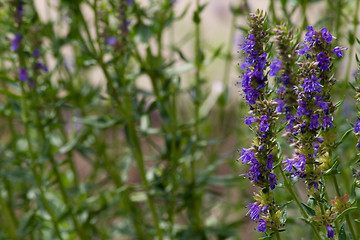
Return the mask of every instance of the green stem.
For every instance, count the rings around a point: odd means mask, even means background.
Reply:
[[[279,231],[275,231],[275,233],[277,240],[281,240],[281,235],[280,237]]]
[[[31,169],[34,176],[37,187],[40,193],[40,197],[45,208],[49,215],[54,228],[55,232],[59,239],[63,239],[61,235],[61,233],[59,229],[57,220],[51,206],[45,196],[44,187],[42,183],[41,177],[42,176],[38,174],[36,167],[37,163],[35,154],[33,150],[32,144],[33,142],[30,137],[29,121],[28,118],[26,99],[26,93],[24,88],[24,84],[27,84],[22,82],[21,83],[21,91],[22,95],[21,99],[22,113],[22,120],[24,124],[25,132],[25,137],[27,142],[29,154],[31,158]],[[23,62],[19,65],[24,66]]]
[[[318,231],[316,228],[316,227],[312,221],[313,220],[309,220],[309,216],[306,212],[301,203],[297,195],[293,190],[292,187],[288,181],[286,176],[285,176],[284,172],[280,170],[280,171],[282,175],[284,180],[284,184],[285,186],[288,190],[298,206],[304,218],[305,218],[310,222],[308,222],[310,225],[313,231],[313,232],[318,240],[321,240],[321,236],[320,236]]]
[[[17,236],[16,231],[17,233],[16,228],[17,230],[16,224],[13,219],[11,215],[11,211],[8,207],[8,206],[4,200],[1,193],[0,194],[0,204],[1,210],[6,221],[7,228],[9,235],[9,237],[14,240],[20,239]]]

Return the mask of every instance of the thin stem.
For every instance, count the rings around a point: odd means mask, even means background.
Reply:
[[[308,222],[310,225],[313,231],[313,232],[318,240],[321,240],[321,238],[318,231],[312,221],[313,220],[309,220],[309,216],[306,212],[301,203],[297,195],[298,194],[295,194],[290,184],[287,179],[287,178],[282,170],[280,170],[280,171],[282,175],[284,180],[284,184],[285,186],[288,190],[292,196],[299,208],[304,218],[305,218],[310,221]]]
[[[9,237],[14,240],[20,239],[17,237],[16,230],[17,228],[15,223],[11,215],[11,211],[8,207],[8,206],[4,200],[1,193],[0,194],[0,205],[2,213],[6,221],[7,228],[9,235]]]

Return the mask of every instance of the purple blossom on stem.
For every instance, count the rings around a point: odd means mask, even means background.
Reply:
[[[22,81],[26,81],[28,80],[28,76],[27,71],[25,68],[20,68],[19,71],[19,80]]]
[[[360,120],[358,117],[357,122],[355,125],[354,130],[355,134],[356,133],[360,132]]]
[[[48,72],[48,69],[46,65],[40,62],[36,62],[35,65],[35,69],[38,70],[40,69],[44,71],[44,72]]]
[[[308,115],[309,113],[310,112],[306,110],[307,106],[306,107],[306,102],[304,101],[299,101],[299,105],[297,109],[297,116],[299,116],[299,117],[304,115]]]
[[[251,161],[254,157],[255,159],[255,155],[250,149],[246,149],[242,148],[242,153],[239,159],[238,160],[240,159],[243,163],[247,163]]]
[[[269,177],[270,189],[273,190],[277,184],[276,178],[276,174],[272,173],[269,173]]]
[[[306,52],[310,52],[311,51],[309,47],[305,44],[300,44],[300,46],[304,48],[296,50],[300,56],[305,54]]]
[[[293,159],[285,158],[287,159],[282,162],[282,163],[286,164],[284,166],[284,170],[290,172],[292,171],[292,168],[295,162],[295,159]]]
[[[277,72],[281,69],[282,65],[282,62],[277,58],[275,59],[273,59],[271,66],[270,64],[270,69],[271,69],[269,73],[269,76],[276,76]]]
[[[318,61],[320,69],[321,69],[321,71],[329,70],[329,64],[330,66],[329,58],[326,58],[325,54],[322,52],[321,52],[316,56],[316,60]]]
[[[320,93],[322,89],[320,84],[318,80],[320,80],[315,76],[317,75],[313,75],[312,74],[311,79],[305,78],[304,81],[303,86],[304,92],[309,93],[313,93],[318,92]]]
[[[332,128],[332,126],[334,126],[333,122],[330,116],[327,115],[323,117],[323,126],[324,130],[328,127]]]
[[[243,45],[242,43],[242,50],[247,53],[250,54],[251,54],[251,51],[255,45],[255,36],[252,34],[251,34],[247,37],[247,41],[246,39]]]
[[[306,160],[305,156],[300,154],[297,161],[294,165],[295,167],[300,169],[301,171],[305,171],[305,168]]]
[[[21,41],[23,37],[23,35],[18,33],[19,34],[16,34],[14,39],[12,41],[10,49],[13,51],[15,51],[19,48]]]
[[[40,50],[37,48],[36,47],[33,51],[33,57],[36,58],[40,57]]]
[[[269,129],[269,123],[267,121],[267,117],[266,115],[262,115],[261,118],[260,127],[260,131],[263,132],[267,132]]]
[[[327,225],[327,237],[330,238],[334,238],[334,231],[332,227],[329,226],[331,225]]]
[[[285,101],[284,100],[280,100],[276,98],[275,101],[279,103],[278,104],[276,108],[276,111],[279,113],[283,112],[283,109],[285,105]]]
[[[321,96],[317,96],[313,98],[316,100],[316,105],[323,109],[325,111],[329,110],[328,109],[328,103],[327,103],[323,101]]]
[[[305,42],[311,42],[312,40],[313,35],[317,34],[316,33],[316,30],[315,32],[312,26],[308,26],[308,30],[306,34],[305,35],[305,39],[304,37]]]
[[[245,124],[247,125],[251,125],[252,123],[257,121],[257,119],[255,117],[251,116],[246,116],[245,120],[244,121]]]
[[[309,127],[311,130],[316,129],[318,128],[319,124],[319,114],[313,114],[311,117],[311,122]]]
[[[337,47],[334,48],[332,52],[338,56],[336,57],[343,57],[343,52],[341,51],[346,50],[348,49],[346,48],[337,46]]]
[[[331,42],[333,37],[332,36],[328,31],[327,28],[326,29],[325,27],[321,29],[321,32],[323,37],[327,43],[330,43]]]
[[[267,222],[262,219],[259,219],[259,225],[257,229],[260,233],[261,232],[265,233],[266,231],[267,226]]]
[[[259,220],[260,211],[261,211],[260,207],[255,203],[249,203],[247,206],[248,209],[249,207],[249,210],[246,215],[246,216],[250,214],[250,218],[253,220]]]

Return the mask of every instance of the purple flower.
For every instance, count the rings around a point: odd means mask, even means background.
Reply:
[[[267,53],[263,53],[263,54],[259,56],[258,61],[258,62],[257,66],[259,70],[262,69],[264,69],[266,62]]]
[[[259,220],[260,211],[261,211],[260,207],[257,204],[253,203],[249,203],[247,206],[248,209],[249,207],[249,210],[246,215],[246,216],[250,214],[250,218],[253,220]]]
[[[330,225],[327,225],[327,237],[330,238],[334,238],[334,232],[333,228],[330,227]]]
[[[295,159],[293,159],[285,158],[287,159],[282,162],[283,163],[285,164],[284,169],[285,170],[289,172],[293,171],[292,170],[292,168],[295,162]]]
[[[41,69],[45,72],[48,72],[48,69],[46,65],[42,63],[38,62],[35,63],[35,68],[36,70]]]
[[[299,105],[297,109],[297,116],[299,116],[299,117],[304,115],[308,115],[309,113],[309,111],[306,111],[306,102],[304,101],[299,101]]]
[[[321,52],[316,56],[316,60],[319,62],[319,66],[322,72],[323,71],[324,71],[329,69],[330,61],[329,63],[329,58],[326,58],[325,54],[322,52]]]
[[[255,123],[257,119],[255,117],[251,116],[246,116],[246,118],[244,122],[246,125],[251,125],[254,121]]]
[[[110,45],[115,45],[117,43],[117,39],[114,37],[111,37],[107,38],[107,43]]]
[[[246,38],[248,39],[244,41],[244,44],[242,44],[242,50],[250,55],[251,51],[255,45],[255,38],[253,34],[251,34]]]
[[[270,170],[273,168],[273,155],[271,154],[269,154],[266,164],[267,169]]]
[[[37,58],[40,57],[40,50],[37,48],[36,47],[33,51],[33,57]]]
[[[251,88],[248,88],[244,89],[245,96],[245,100],[246,100],[248,104],[255,104],[256,101],[259,95],[259,93],[255,90]]]
[[[19,80],[22,81],[26,81],[28,80],[28,76],[27,72],[25,68],[20,68],[19,71]]]
[[[323,101],[321,96],[317,96],[313,98],[316,100],[316,105],[323,109],[325,111],[329,110],[328,109],[328,103],[327,103]]]
[[[13,51],[15,51],[19,48],[21,41],[23,37],[23,35],[18,33],[19,34],[16,34],[14,39],[12,41],[10,49]]]
[[[256,184],[259,180],[259,176],[261,175],[260,168],[260,164],[256,158],[254,158],[256,157],[252,158],[250,164],[251,164],[251,168],[250,168],[248,173],[246,174],[248,175],[250,180],[253,180]]]
[[[24,3],[21,1],[19,1],[17,7],[17,13],[21,16],[22,16],[24,11],[23,6]]]
[[[358,117],[357,122],[355,125],[354,130],[355,134],[356,133],[360,132],[360,120]]]
[[[323,117],[323,125],[324,131],[328,125],[331,129],[333,125],[334,126],[332,119],[327,115]]]
[[[314,114],[311,116],[311,120],[310,127],[309,125],[310,130],[318,128],[319,122],[319,114]]]
[[[133,5],[133,0],[127,0],[127,4],[129,5]],[[174,0],[173,2],[175,2]]]
[[[285,105],[285,101],[284,100],[280,100],[276,98],[275,101],[279,103],[278,104],[276,108],[276,110],[279,114],[280,113],[282,112]]]
[[[307,187],[309,190],[313,185],[314,187],[314,194],[317,190],[319,185],[319,183],[315,181],[312,181]]]
[[[322,87],[318,81],[319,80],[314,74],[313,76],[312,74],[311,79],[306,78],[304,79],[303,88],[306,93],[313,93],[318,92],[320,93],[322,89],[321,87]]]
[[[262,115],[261,118],[260,127],[260,131],[263,132],[267,132],[269,129],[269,125],[267,121],[267,117],[266,115]]]
[[[300,46],[304,48],[296,50],[300,56],[305,54],[306,52],[310,52],[311,51],[309,47],[305,44],[300,44]]]
[[[241,84],[243,88],[251,88],[251,80],[253,76],[253,72],[251,70],[247,69],[247,70],[244,74],[243,72],[242,80]]]
[[[262,219],[259,219],[259,225],[257,229],[259,232],[263,232],[264,233],[266,232],[267,222]]]
[[[316,139],[320,144],[324,142],[324,139],[322,138],[318,138]]]
[[[338,46],[334,48],[332,52],[338,56],[336,57],[343,57],[343,52],[341,51],[346,50],[348,49],[343,47],[338,47]]]
[[[243,163],[247,163],[251,161],[254,157],[255,159],[255,155],[250,149],[246,149],[242,148],[242,153],[239,159],[238,160],[240,159]]]
[[[272,60],[272,64],[270,65],[270,69],[271,69],[269,73],[269,76],[275,76],[279,70],[280,70],[282,66],[282,62],[277,58]]]
[[[305,42],[311,42],[312,40],[312,36],[316,34],[316,30],[315,32],[312,26],[308,26],[308,30],[306,34],[305,35],[305,39],[304,37]]]
[[[321,32],[323,37],[327,43],[330,43],[332,40],[332,35],[328,32],[327,27],[326,29],[325,27],[321,29]]]
[[[297,161],[294,165],[295,167],[300,169],[301,171],[305,171],[305,167],[306,159],[304,155],[299,154],[299,157]]]
[[[276,184],[277,186],[276,176],[277,175],[273,173],[269,173],[269,178],[270,188],[272,191],[275,187]]]

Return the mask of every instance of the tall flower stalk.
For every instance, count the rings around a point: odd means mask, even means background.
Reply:
[[[262,11],[256,14],[251,14],[249,21],[250,29],[242,47],[242,50],[246,57],[240,67],[243,71],[238,84],[242,86],[246,101],[250,109],[250,115],[245,120],[245,124],[251,125],[256,136],[253,141],[253,145],[247,149],[243,148],[239,151],[241,155],[238,160],[246,164],[251,165],[249,171],[242,175],[246,177],[256,186],[260,187],[260,193],[255,195],[256,203],[248,203],[249,212],[245,215],[250,215],[251,219],[259,223],[257,230],[265,233],[266,231],[274,233],[279,236],[278,232],[282,224],[280,220],[281,211],[275,203],[273,191],[277,184],[277,180],[273,168],[277,162],[277,158],[274,152],[276,144],[276,132],[275,125],[278,115],[275,110],[276,102],[269,98],[270,92],[268,85],[267,76],[265,70],[268,65],[267,58],[267,53],[265,52],[266,44],[269,39],[269,31],[266,25],[266,16]]]

